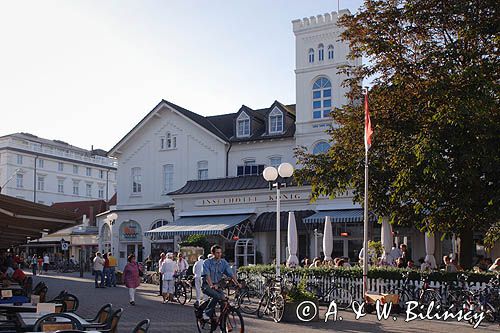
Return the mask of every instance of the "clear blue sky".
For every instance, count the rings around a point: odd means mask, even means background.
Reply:
[[[59,139],[84,148],[97,147],[108,150],[163,98],[203,115],[210,115],[234,112],[243,104],[256,108],[269,106],[275,99],[285,103],[295,103],[294,54],[294,39],[291,20],[338,10],[336,0],[226,0],[130,1],[126,0],[104,1],[45,1],[0,1],[0,136],[16,132],[27,132],[50,139]],[[363,0],[340,0],[340,7],[356,12]]]

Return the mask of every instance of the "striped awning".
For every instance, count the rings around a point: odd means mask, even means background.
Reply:
[[[158,228],[145,232],[145,236],[151,237],[153,239],[171,238],[175,235],[183,236],[186,235],[198,234],[209,235],[224,235],[224,233],[248,220],[251,214],[247,214],[243,215],[226,215],[202,216],[182,217],[173,222]]]
[[[362,223],[364,219],[363,216],[363,209],[346,209],[342,210],[336,210],[322,211],[318,212],[311,216],[303,219],[303,222],[307,224],[318,223],[324,223],[326,216],[330,216],[332,223],[357,222]],[[370,221],[375,221],[376,219],[374,215],[370,213],[369,218]]]

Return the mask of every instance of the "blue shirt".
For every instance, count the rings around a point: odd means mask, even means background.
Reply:
[[[202,277],[209,276],[211,279],[212,283],[216,284],[221,280],[223,275],[230,277],[232,278],[233,274],[231,267],[225,259],[216,260],[215,258],[204,260],[203,267]]]

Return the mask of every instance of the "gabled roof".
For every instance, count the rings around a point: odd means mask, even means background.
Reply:
[[[112,148],[109,150],[108,155],[111,155],[123,144],[138,130],[160,109],[162,105],[166,105],[183,116],[197,124],[224,142],[233,142],[250,141],[272,139],[276,138],[293,137],[295,130],[295,105],[284,105],[276,100],[269,108],[258,109],[254,110],[243,104],[238,112],[234,113],[212,116],[203,116],[179,106],[166,100],[162,100]],[[266,135],[266,120],[268,113],[276,106],[280,107],[285,113],[287,117],[293,120],[287,123],[287,127],[284,132],[278,135]],[[235,121],[238,114],[244,111],[251,117],[262,124],[254,131],[250,137],[241,138],[237,138],[235,134]]]

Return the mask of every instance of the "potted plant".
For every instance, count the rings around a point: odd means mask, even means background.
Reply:
[[[286,294],[284,312],[282,321],[287,322],[298,322],[315,321],[319,320],[319,303],[317,297],[306,289],[306,278],[302,277],[300,283],[290,289]]]

